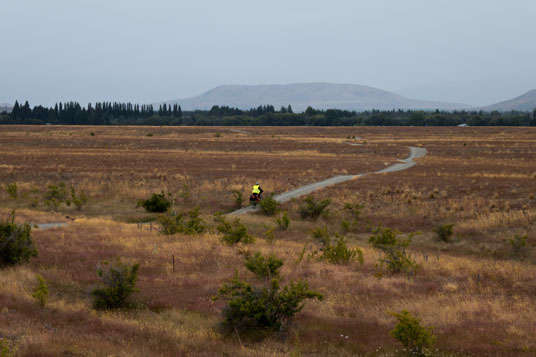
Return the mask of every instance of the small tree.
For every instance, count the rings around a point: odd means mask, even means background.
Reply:
[[[0,357],[8,357],[12,356],[12,352],[9,345],[9,341],[8,339],[0,338]]]
[[[108,270],[104,270],[99,267],[97,273],[101,280],[101,286],[96,288],[91,292],[94,299],[94,307],[97,309],[106,309],[123,308],[131,306],[128,300],[130,295],[139,290],[135,287],[138,274],[139,264],[128,265],[119,259],[111,264],[103,262],[104,265],[108,266]]]
[[[53,184],[48,185],[48,190],[45,195],[44,199],[47,206],[54,210],[56,210],[62,203],[67,202],[67,195],[65,185],[63,182],[57,185]],[[70,205],[70,200],[69,203]]]
[[[16,182],[12,182],[14,183],[7,183],[6,186],[6,192],[8,193],[9,197],[9,198],[13,200],[17,198],[18,194],[17,186]]]
[[[316,242],[317,243],[322,246],[325,246],[330,240],[329,231],[328,233],[327,227],[321,228],[323,227],[316,227],[311,231],[311,235]]]
[[[37,275],[38,284],[32,295],[32,297],[36,299],[41,307],[44,307],[48,299],[48,287],[43,277],[39,275]]]
[[[83,191],[81,191],[77,194],[75,191],[74,187],[71,187],[71,199],[78,211],[80,211],[87,201],[87,197]]]
[[[239,210],[242,206],[243,202],[243,196],[241,191],[237,190],[232,190],[231,192],[233,196],[234,203],[234,207]]]
[[[330,205],[331,201],[330,199],[324,199],[319,202],[315,200],[314,196],[308,196],[300,207],[299,210],[301,217],[305,219],[308,218],[315,220],[322,214],[327,214],[328,210],[325,209]]]
[[[159,194],[153,194],[150,198],[146,200],[142,200],[138,201],[138,206],[142,206],[146,211],[151,212],[165,212],[171,207],[172,203],[170,199],[162,192]]]
[[[273,195],[269,195],[261,200],[260,202],[259,200],[259,206],[260,206],[263,213],[268,216],[271,216],[277,213],[279,210],[280,203],[273,198]]]
[[[355,259],[361,264],[363,264],[364,260],[362,252],[359,248],[352,249],[348,248],[345,238],[342,236],[337,235],[335,243],[330,240],[329,239],[328,244],[323,247],[322,254],[321,258],[329,262],[334,264],[338,264],[347,265]]]
[[[407,254],[406,249],[410,244],[411,240],[415,233],[410,234],[404,239],[397,236],[401,233],[392,229],[379,226],[374,232],[375,234],[369,237],[369,243],[375,248],[380,250],[383,254],[379,260],[379,267],[382,268],[385,264],[389,272],[394,274],[397,273],[414,271],[417,267],[416,262]]]
[[[394,328],[390,333],[390,335],[401,343],[408,350],[408,354],[423,356],[427,349],[432,347],[436,343],[436,338],[433,333],[433,328],[429,326],[423,326],[419,320],[406,310],[403,310],[399,313],[390,312],[390,314],[395,317],[398,321]]]
[[[515,234],[513,238],[509,239],[509,243],[511,247],[512,251],[512,255],[516,257],[520,257],[525,254],[527,235],[523,235]]]
[[[161,226],[161,233],[165,235],[171,235],[179,233],[190,235],[195,235],[204,233],[206,230],[205,222],[199,217],[201,208],[197,207],[187,213],[180,213],[176,215],[167,215],[169,216],[162,215],[158,217],[158,221]],[[186,215],[190,218],[186,221],[183,220]]]
[[[344,218],[341,223],[343,232],[349,232],[358,230],[359,225],[358,221],[361,214],[361,211],[364,207],[364,205],[348,203],[345,203],[344,207],[344,211],[348,214],[349,218]]]
[[[444,224],[435,228],[434,231],[436,233],[439,240],[444,242],[447,243],[451,242],[451,238],[453,234],[453,230],[454,224]]]
[[[275,278],[279,277],[279,269],[283,266],[283,261],[272,254],[265,256],[258,252],[251,256],[252,255],[247,256],[244,263],[246,268],[260,278],[268,279]]]
[[[220,288],[215,299],[222,297],[227,301],[227,305],[223,312],[224,317],[223,326],[227,332],[255,332],[268,333],[280,330],[284,326],[289,326],[295,314],[302,310],[306,299],[323,299],[323,295],[318,292],[309,289],[305,281],[292,282],[282,288],[279,280],[280,270],[283,263],[280,259],[272,255],[267,256],[257,253],[252,257],[247,257],[245,263],[246,268],[255,275],[261,284],[255,286],[240,279],[237,274],[231,281]]]
[[[30,224],[26,223],[19,225],[14,223],[15,215],[14,210],[12,213],[11,221],[0,220],[0,267],[18,264],[28,261],[29,259],[38,255],[36,248],[31,237],[31,228]]]
[[[235,218],[232,222],[227,221],[223,215],[216,215],[214,219],[218,223],[217,230],[224,235],[222,238],[223,242],[230,245],[235,244],[240,242],[245,243],[251,243],[254,241],[254,237],[250,236],[248,233],[247,227],[241,223],[239,219]]]
[[[286,211],[284,211],[281,216],[280,218],[276,218],[275,222],[276,222],[279,229],[283,231],[285,231],[288,229],[290,222],[290,220]]]
[[[352,249],[348,248],[346,239],[337,232],[335,242],[332,240],[326,228],[317,227],[311,232],[312,236],[320,246],[321,256],[319,258],[333,264],[341,264],[346,265],[357,259],[362,265],[364,261],[362,251],[358,248]],[[312,256],[316,255],[318,251],[312,251]]]

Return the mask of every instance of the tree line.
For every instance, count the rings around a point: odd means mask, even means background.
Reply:
[[[22,106],[17,101],[10,113],[0,113],[0,124],[59,125],[165,125],[176,126],[180,125],[203,126],[454,126],[462,124],[473,126],[536,126],[536,107],[532,113],[519,111],[500,112],[468,111],[463,110],[459,111],[385,110],[373,110],[360,112],[334,109],[319,110],[309,107],[302,113],[295,113],[290,105],[276,110],[273,105],[263,105],[247,110],[223,106],[214,106],[209,110],[183,111],[179,104],[162,104],[156,109],[151,105],[143,105],[130,103],[104,102],[89,104],[85,108],[76,102],[58,103],[52,107],[34,106],[32,109],[27,100]]]

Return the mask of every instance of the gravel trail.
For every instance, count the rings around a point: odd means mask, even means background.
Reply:
[[[387,173],[401,171],[412,167],[416,164],[415,159],[425,156],[427,152],[426,149],[418,147],[410,147],[410,155],[405,159],[397,160],[400,161],[381,170],[369,173],[365,173],[352,175],[341,175],[332,177],[325,180],[303,186],[293,190],[273,196],[275,200],[281,203],[286,202],[292,199],[306,195],[316,190],[353,180],[366,175],[380,173]],[[248,206],[232,212],[228,214],[243,214],[255,211],[256,207]],[[248,134],[252,134],[252,133],[235,130],[232,131]]]

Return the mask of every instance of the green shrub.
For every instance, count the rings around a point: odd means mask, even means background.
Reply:
[[[273,198],[273,195],[268,195],[270,196],[265,197],[258,203],[263,213],[268,216],[271,216],[277,213],[279,210],[280,203]]]
[[[326,228],[316,227],[312,232],[312,236],[320,246],[320,251],[322,252],[320,259],[333,264],[341,264],[346,265],[356,259],[363,265],[363,256],[362,251],[358,248],[352,249],[348,248],[347,243],[345,238],[337,233],[336,236],[335,242],[333,242]],[[312,256],[316,255],[319,251],[313,251]]]
[[[395,317],[398,321],[393,330],[390,331],[390,335],[401,343],[408,351],[408,355],[417,355],[419,356],[426,355],[426,349],[430,348],[436,343],[436,338],[433,333],[433,328],[428,326],[423,326],[419,320],[406,310],[403,310],[399,313],[390,312],[390,314]]]
[[[184,202],[188,202],[191,196],[191,191],[190,187],[186,184],[183,184],[183,187],[179,195],[183,200]]]
[[[64,183],[59,183],[58,185],[52,184],[48,186],[48,190],[45,195],[44,199],[47,206],[55,211],[63,202],[67,202],[67,195],[65,185]],[[70,205],[70,200],[69,203]]]
[[[6,184],[6,192],[8,193],[9,197],[9,198],[13,200],[17,198],[18,194],[17,186],[16,182],[12,182],[14,183],[10,183]]]
[[[331,263],[335,264],[339,264],[346,265],[353,261],[354,259],[358,260],[361,265],[364,261],[362,251],[358,248],[352,249],[348,248],[345,238],[342,236],[338,236],[334,244],[330,239],[327,244],[323,247],[321,259],[323,259]]]
[[[0,338],[0,357],[8,357],[12,356],[12,352],[9,345],[9,341],[8,339]]]
[[[31,228],[30,224],[26,223],[19,225],[14,223],[15,215],[13,211],[11,221],[0,220],[0,266],[6,266],[13,265],[25,262],[31,258],[37,256],[37,250],[31,238]]]
[[[145,200],[141,200],[138,202],[138,206],[142,206],[146,211],[151,212],[166,212],[170,208],[172,204],[171,200],[167,198],[163,191],[159,194],[153,194],[149,199]]]
[[[284,211],[281,216],[280,218],[276,218],[275,222],[276,222],[279,229],[280,230],[285,231],[288,229],[290,222],[290,220],[286,211]]]
[[[279,269],[283,266],[283,261],[272,254],[265,256],[258,252],[254,254],[256,255],[246,257],[245,262],[245,267],[250,271],[260,278],[270,279],[279,277]]]
[[[38,284],[32,295],[32,297],[36,299],[41,307],[44,307],[47,301],[49,290],[48,292],[48,287],[43,277],[39,275],[37,275]]]
[[[139,290],[135,287],[138,274],[139,264],[128,265],[119,259],[111,264],[104,262],[103,264],[109,267],[105,270],[98,268],[97,272],[102,284],[91,292],[94,299],[93,305],[97,309],[105,309],[124,308],[132,305],[127,301],[131,294]]]
[[[236,209],[240,209],[242,207],[243,201],[243,196],[241,191],[237,190],[232,190],[231,192],[233,196],[234,206]]]
[[[360,215],[361,215],[361,211],[364,207],[364,205],[348,203],[345,203],[344,207],[344,211],[348,214],[349,218],[344,218],[341,223],[343,232],[349,232],[356,231],[359,227],[359,223],[358,223]]]
[[[528,236],[526,235],[523,236],[518,234],[515,234],[513,238],[509,240],[509,243],[511,247],[512,251],[512,255],[516,257],[520,257],[525,254],[526,246],[526,241]]]
[[[171,215],[165,216],[163,215],[158,217],[158,222],[161,226],[161,233],[167,235],[171,235],[179,233],[190,235],[195,235],[204,233],[206,230],[205,222],[199,217],[200,212],[200,208],[196,207],[186,214],[184,213],[180,213],[176,215]],[[184,222],[184,218],[187,214],[188,220]]]
[[[311,234],[315,241],[322,246],[326,245],[330,240],[329,231],[328,233],[327,227],[322,228],[320,227],[316,227],[318,228],[314,228],[311,232]]]
[[[319,202],[315,200],[314,196],[308,196],[303,203],[299,208],[300,215],[304,219],[309,218],[315,220],[322,214],[327,214],[328,210],[325,209],[330,205],[331,201],[330,199],[324,199]]]
[[[348,203],[345,203],[344,208],[344,209],[350,216],[353,220],[358,221],[361,214],[361,210],[365,207],[364,205]]]
[[[447,243],[451,242],[451,238],[453,234],[453,230],[454,224],[444,224],[435,228],[434,231],[436,234],[439,240]]]
[[[77,194],[75,191],[74,187],[71,187],[71,199],[76,208],[80,211],[87,201],[87,197],[83,191],[81,191]]]
[[[397,236],[401,233],[392,229],[379,226],[369,238],[369,243],[375,248],[381,250],[383,254],[379,259],[379,267],[382,268],[385,264],[389,272],[393,274],[403,272],[411,272],[417,269],[417,264],[409,255],[406,251],[406,248],[410,245],[411,240],[415,233],[410,234],[404,239]]]
[[[250,236],[248,233],[247,227],[241,223],[239,219],[235,218],[232,222],[227,221],[223,215],[216,215],[214,219],[218,223],[217,230],[223,234],[222,240],[227,244],[245,243],[251,243],[254,241],[254,237]]]
[[[275,228],[268,228],[265,224],[266,232],[265,230],[266,239],[269,244],[273,244],[274,240],[275,240],[274,229]]]
[[[286,287],[281,287],[278,276],[283,261],[274,256],[265,257],[258,253],[253,257],[248,257],[245,263],[247,269],[254,273],[261,283],[255,286],[242,280],[236,275],[229,283],[222,286],[219,290],[216,298],[222,297],[227,301],[227,305],[223,312],[224,316],[223,326],[226,331],[231,332],[268,333],[280,330],[284,326],[289,326],[295,314],[302,310],[306,299],[323,299],[323,295],[313,290],[309,290],[308,285],[305,281],[291,282]]]

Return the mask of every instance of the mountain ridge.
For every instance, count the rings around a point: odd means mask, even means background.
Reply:
[[[427,101],[407,98],[391,92],[369,86],[340,83],[313,82],[313,83],[273,84],[249,85],[241,85],[235,84],[218,86],[196,96],[187,98],[164,101],[157,104],[180,104],[183,110],[206,110],[215,105],[234,107],[241,109],[249,109],[268,104],[274,105],[277,109],[282,106],[286,107],[290,104],[295,111],[303,111],[309,106],[318,109],[340,109],[361,111],[376,109],[382,110],[403,109],[451,110],[472,108],[472,106],[465,104],[434,101]]]
[[[524,111],[533,111],[536,107],[536,89],[532,89],[521,95],[517,97],[507,100],[493,104],[488,106],[482,107],[482,110],[487,111],[495,111],[493,110],[502,111],[509,111],[513,110]]]

